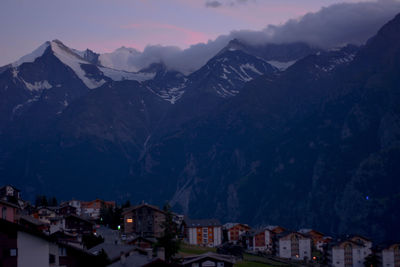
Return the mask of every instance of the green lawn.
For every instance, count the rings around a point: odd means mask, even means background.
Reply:
[[[216,253],[216,249],[214,248],[204,247],[185,245],[181,245],[179,252],[182,256],[197,255],[209,252],[213,252]]]

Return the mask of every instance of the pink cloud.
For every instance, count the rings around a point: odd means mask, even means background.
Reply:
[[[168,35],[172,33],[180,37],[185,45],[188,46],[202,42],[206,42],[210,39],[216,36],[211,36],[206,34],[202,32],[195,31],[190,29],[174,25],[154,22],[146,22],[142,23],[135,23],[122,26],[121,28],[126,29],[136,29],[148,32],[156,30],[166,31],[163,35],[164,37],[168,37]],[[160,33],[158,33],[151,37],[159,40],[152,40],[154,41],[159,41],[165,38],[161,38]]]

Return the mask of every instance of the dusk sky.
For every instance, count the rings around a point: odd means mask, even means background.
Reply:
[[[214,39],[221,34],[228,34],[233,30],[261,30],[270,24],[279,25],[292,18],[298,18],[309,12],[316,12],[322,7],[341,2],[358,2],[349,0],[241,0],[221,0],[217,1],[197,0],[73,0],[66,1],[55,0],[2,0],[0,4],[1,41],[0,46],[1,51],[0,66],[9,63],[30,52],[47,40],[59,39],[69,46],[81,50],[89,48],[97,52],[110,52],[122,46],[133,47],[142,50],[148,44],[174,45],[182,48],[186,48],[193,44]]]

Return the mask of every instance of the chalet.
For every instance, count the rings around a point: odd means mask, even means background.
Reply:
[[[65,231],[69,233],[76,233],[82,235],[87,235],[93,233],[94,225],[92,222],[80,216],[79,216],[72,214],[63,218],[63,222],[64,230]]]
[[[265,228],[264,229],[252,230],[247,232],[243,235],[244,241],[245,239],[246,248],[251,251],[258,251],[268,253],[272,253],[273,251],[273,238],[275,235],[275,233]]]
[[[392,244],[383,248],[379,254],[380,262],[382,263],[381,266],[384,267],[396,267],[400,266],[400,243],[396,243],[398,244]]]
[[[340,241],[341,240],[331,242],[328,246],[327,250],[328,254],[328,259],[330,266],[339,267],[347,267],[349,266],[360,267],[364,266],[365,259],[369,254],[370,249],[365,246],[359,242],[355,242],[350,239],[346,239],[348,240]]]
[[[317,250],[321,252],[323,252],[323,249],[325,245],[329,243],[332,239],[333,238],[327,237],[323,234],[322,233],[312,229],[300,229],[298,232],[302,234],[311,238],[313,247]]]
[[[122,214],[124,218],[124,234],[132,234],[137,236],[148,237],[160,237],[163,231],[162,224],[165,220],[165,212],[161,210],[158,207],[144,203],[142,204],[125,209]]]
[[[240,238],[240,236],[244,234],[250,230],[251,229],[247,224],[235,223],[228,223],[224,225],[223,228],[227,233],[228,241],[236,244],[237,243],[239,242]]]
[[[37,208],[37,212],[38,213],[34,214],[34,217],[42,221],[50,224],[50,220],[53,218],[54,218],[58,217],[57,212],[57,207],[39,207]]]
[[[20,190],[10,185],[5,185],[7,186],[0,187],[0,199],[11,202],[16,204],[17,202],[20,198]]]
[[[98,199],[95,200],[87,202],[81,202],[81,214],[83,214],[88,216],[95,220],[99,219],[100,217],[100,213],[102,208],[110,208],[114,209],[116,205],[114,201],[106,201]]]
[[[60,206],[61,208],[65,206],[70,206],[75,208],[76,210],[76,215],[80,216],[82,212],[81,212],[82,210],[81,205],[81,201],[77,200],[69,200],[71,201],[67,201],[60,204]]]
[[[58,243],[48,236],[39,231],[28,229],[18,224],[10,222],[0,219],[0,266],[21,266],[23,267],[38,266],[44,267],[49,266],[63,266],[67,267],[88,266],[96,266],[99,264],[94,256],[83,251],[63,244]]]
[[[182,264],[181,262],[181,266],[188,267],[233,267],[235,260],[233,256],[231,256],[219,254],[209,252],[207,253],[195,256],[189,256],[184,258]]]
[[[43,232],[48,232],[50,227],[51,226],[47,223],[28,215],[21,215],[19,219],[19,224],[25,227],[26,228],[34,229]]]
[[[11,222],[16,222],[17,220],[17,215],[19,208],[17,205],[4,200],[1,200],[0,198],[0,218]]]
[[[67,205],[60,206],[60,208],[58,210],[58,214],[62,216],[70,215],[72,214],[77,215],[77,208],[71,205],[67,204]]]
[[[185,219],[186,227],[185,231],[186,233],[186,239],[187,243],[194,245],[198,245],[212,247],[219,246],[222,242],[222,227],[219,221],[215,219],[195,220]]]
[[[278,257],[290,259],[295,260],[306,260],[311,258],[311,238],[308,237],[300,233],[296,232],[283,232],[276,235],[276,253]]]
[[[286,229],[284,227],[280,226],[269,225],[264,228],[268,230],[269,230],[273,233],[276,234],[280,234],[286,231]]]

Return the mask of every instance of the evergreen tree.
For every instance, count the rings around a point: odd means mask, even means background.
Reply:
[[[171,262],[175,254],[179,251],[180,245],[180,241],[178,238],[178,231],[177,224],[173,220],[173,215],[170,210],[170,206],[167,202],[163,209],[165,213],[165,220],[162,224],[163,231],[163,235],[159,238],[157,244],[156,242],[155,249],[163,247],[165,251],[165,258],[166,262]]]

